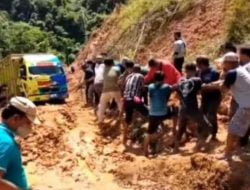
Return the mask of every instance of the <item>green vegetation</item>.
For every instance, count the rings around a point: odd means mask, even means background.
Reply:
[[[0,0],[0,21],[1,25],[0,30],[0,55],[4,56],[11,52],[12,53],[47,52],[45,51],[60,52],[62,57],[72,59],[78,51],[80,44],[83,44],[95,28],[99,27],[105,17],[105,15],[111,13],[117,3],[121,3],[125,0],[118,0],[116,1],[110,0],[36,0]]]
[[[154,0],[129,0],[126,7],[125,5],[118,14],[115,14],[110,18],[118,22],[114,36],[107,46],[108,52],[112,53],[113,56],[121,54],[130,57],[135,57],[137,52],[141,47],[145,47],[150,44],[153,40],[159,36],[166,30],[173,19],[181,18],[195,5],[196,1],[194,0]],[[124,44],[121,46],[116,44]]]
[[[192,13],[189,11],[200,9],[202,12],[206,3],[202,1],[192,0],[134,0],[128,0],[127,6],[124,7],[110,18],[110,23],[115,23],[115,31],[106,43],[106,48],[108,52],[114,56],[127,56],[133,58],[137,56],[138,52],[145,52],[148,54],[154,53],[147,47],[169,30],[172,32],[168,25],[174,20],[180,20],[186,16],[186,15]],[[218,26],[219,30],[223,30],[218,32],[218,36],[216,36],[212,39],[206,39],[198,40],[192,52],[189,52],[188,56],[192,59],[196,55],[205,53],[212,57],[217,57],[221,45],[225,43],[225,41],[230,41],[238,44],[250,42],[250,13],[249,9],[250,5],[250,1],[242,0],[231,0],[225,1],[221,0],[220,4],[225,3],[225,14],[220,14],[224,17],[225,27]],[[224,35],[219,37],[220,32]]]
[[[243,43],[247,41],[249,42],[250,40],[250,32],[249,34],[250,28],[250,13],[249,9],[250,5],[250,1],[242,0],[231,0],[232,6],[232,7],[230,10],[229,15],[231,18],[229,25],[228,34],[228,40],[237,43]]]
[[[128,5],[123,10],[121,16],[120,14],[121,22],[121,26],[124,30],[140,22],[142,20],[141,19],[145,18],[145,15],[149,15],[154,13],[156,12],[165,11],[166,15],[169,13],[177,11],[179,15],[183,12],[186,12],[194,2],[193,0],[188,1],[184,0],[177,1],[175,0],[153,0],[155,1],[149,0],[139,0],[133,1],[135,0],[129,0]]]

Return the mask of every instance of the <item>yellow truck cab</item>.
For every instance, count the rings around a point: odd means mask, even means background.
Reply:
[[[49,54],[24,54],[22,55],[11,55],[6,58],[0,62],[0,84],[4,84],[8,86],[9,94],[14,95],[21,95],[26,97],[35,102],[53,100],[51,99],[64,100],[68,97],[68,90],[66,74],[65,74],[62,62],[55,55]]]

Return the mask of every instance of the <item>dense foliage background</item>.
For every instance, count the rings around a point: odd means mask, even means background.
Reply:
[[[124,3],[125,0],[0,0],[0,56],[4,56],[10,53],[48,52],[48,51],[61,54],[61,58],[66,58],[66,62],[71,62],[80,47],[87,39],[92,31],[100,25],[107,14],[111,13],[117,3]]]

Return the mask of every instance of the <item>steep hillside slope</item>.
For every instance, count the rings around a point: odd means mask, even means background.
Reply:
[[[250,2],[245,0],[158,0],[154,1],[148,0],[136,0],[129,1],[128,5],[117,9],[110,18],[106,20],[102,27],[93,34],[89,42],[81,52],[78,61],[94,55],[99,52],[107,52],[117,58],[123,56],[134,57],[143,62],[151,56],[170,57],[172,53],[173,35],[174,31],[182,31],[185,39],[188,45],[188,57],[191,58],[197,54],[207,54],[213,57],[217,56],[219,48],[225,41],[230,40],[238,43],[243,42],[248,39],[247,34],[249,22],[249,11],[246,10],[249,6]]]

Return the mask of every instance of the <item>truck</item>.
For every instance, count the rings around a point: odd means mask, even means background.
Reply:
[[[29,99],[34,102],[42,102],[52,100],[57,100],[64,101],[68,96],[68,84],[66,74],[64,70],[63,64],[58,57],[52,54],[11,54],[5,58],[0,61],[0,86],[7,86],[7,91],[8,97],[17,96],[23,96]]]

